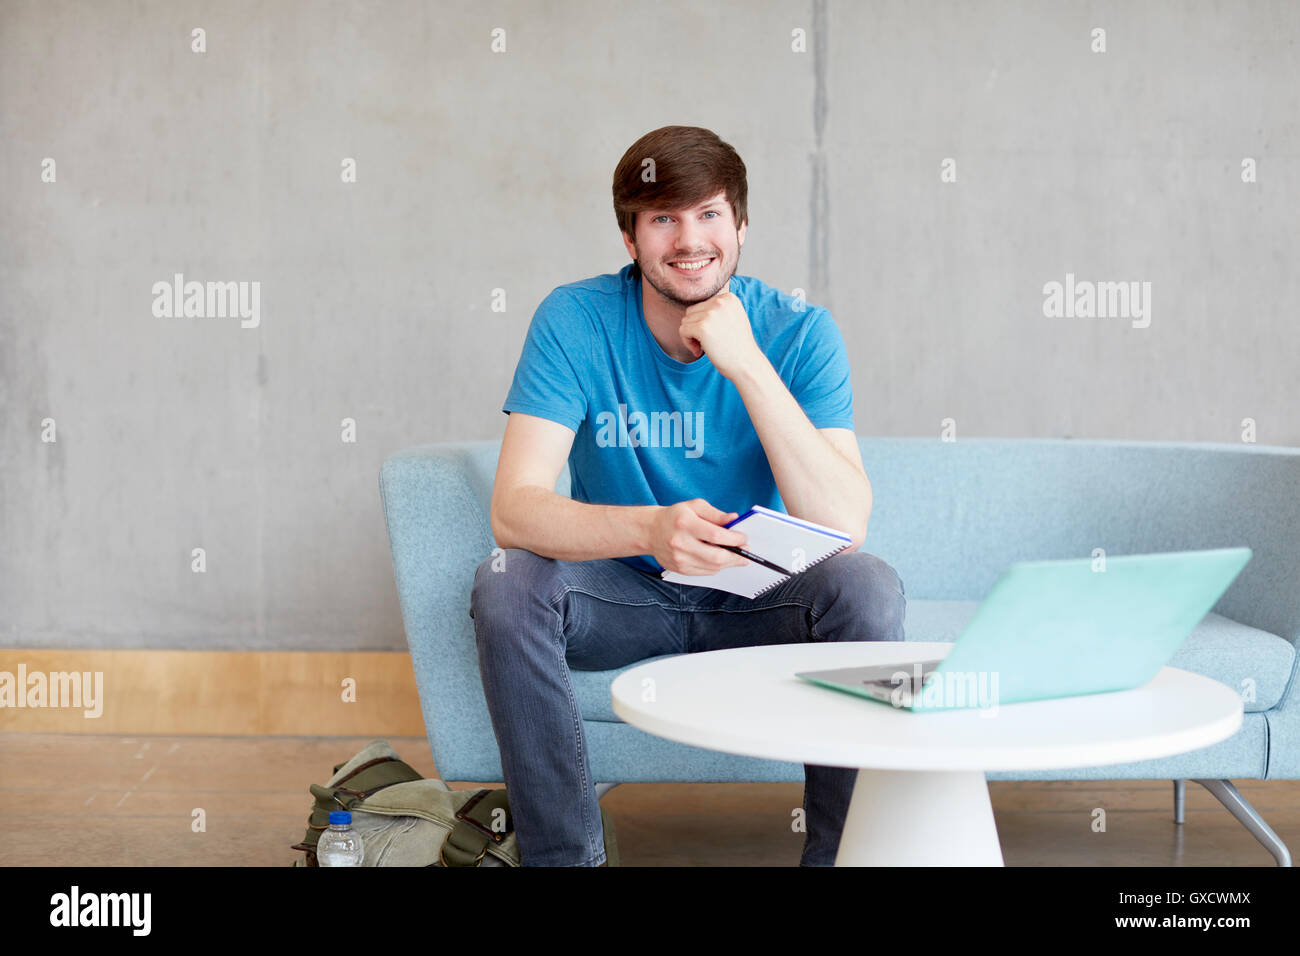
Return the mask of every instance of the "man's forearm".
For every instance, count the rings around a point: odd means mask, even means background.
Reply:
[[[498,546],[505,548],[522,548],[542,556],[567,561],[579,561],[647,554],[650,522],[660,506],[619,506],[582,503],[538,486],[525,486],[514,489],[495,504],[492,516],[492,530]]]
[[[871,510],[872,498],[869,482],[856,466],[845,458],[812,424],[772,365],[765,358],[750,373],[738,376],[735,383],[758,434],[786,509],[790,515],[849,532],[861,544]]]

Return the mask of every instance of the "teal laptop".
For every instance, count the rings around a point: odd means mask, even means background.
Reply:
[[[914,711],[996,706],[1000,704],[1131,689],[1154,678],[1253,556],[1250,548],[1240,547],[1209,550],[1078,559],[1017,562],[1001,575],[945,658],[900,664],[805,672],[794,675],[813,683]]]

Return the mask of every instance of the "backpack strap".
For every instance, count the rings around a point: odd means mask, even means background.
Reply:
[[[398,783],[421,779],[421,775],[403,761],[392,757],[380,757],[361,765],[355,769],[336,785],[336,789],[351,793],[363,793],[366,797],[382,788]]]
[[[356,805],[375,793],[394,784],[423,779],[419,773],[399,759],[386,756],[365,763],[356,768],[342,781],[331,788],[313,784],[309,788],[316,800],[309,818],[306,834],[302,841],[290,848],[309,852],[309,859],[314,858],[314,853],[320,834],[329,827],[328,817],[330,810],[341,809],[352,810]]]
[[[455,814],[456,823],[445,839],[440,851],[440,861],[444,867],[480,866],[489,844],[500,845],[510,833],[513,827],[508,807],[506,789],[479,789]],[[494,815],[499,809],[504,812],[504,830],[493,830]]]

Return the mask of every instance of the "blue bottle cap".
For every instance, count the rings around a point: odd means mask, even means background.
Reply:
[[[329,816],[329,823],[332,825],[349,825],[352,821],[351,815],[350,811],[330,811]]]

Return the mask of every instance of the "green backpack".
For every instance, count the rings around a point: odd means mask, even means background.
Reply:
[[[328,828],[329,811],[346,810],[352,812],[352,825],[362,838],[364,866],[520,866],[520,855],[504,789],[451,790],[438,778],[425,778],[400,759],[386,741],[376,739],[343,764],[334,767],[334,774],[324,786],[312,784],[309,790],[315,798],[304,839],[291,848],[305,853],[293,866],[318,866],[316,847],[320,834]],[[600,807],[608,865],[618,867],[618,851],[613,824],[604,807]]]

